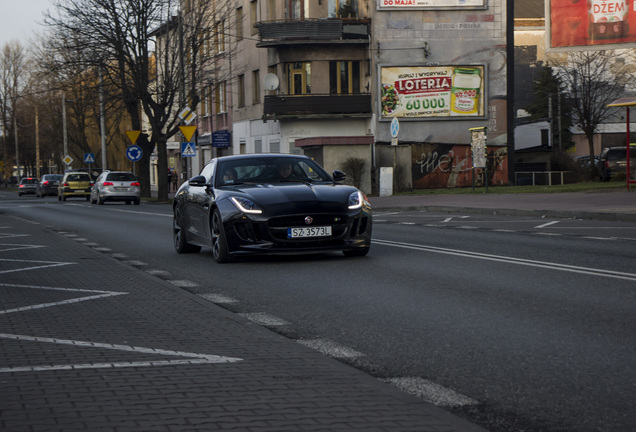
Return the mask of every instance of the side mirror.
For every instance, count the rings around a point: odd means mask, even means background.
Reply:
[[[338,170],[334,170],[332,176],[334,180],[334,181],[338,182],[343,181],[346,179],[346,173],[345,173],[342,171]]]
[[[208,186],[207,181],[205,177],[200,175],[192,178],[188,182],[190,186]]]

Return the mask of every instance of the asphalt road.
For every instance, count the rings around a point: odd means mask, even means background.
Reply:
[[[635,261],[636,223],[466,214],[448,214],[412,211],[380,212],[375,213],[374,244],[368,257],[351,259],[338,254],[249,258],[230,265],[215,265],[209,249],[193,255],[177,255],[172,248],[170,206],[143,204],[137,207],[117,204],[98,206],[79,200],[60,203],[54,198],[17,197],[0,201],[0,210],[77,234],[109,254],[159,276],[291,338],[312,346],[378,377],[387,379],[432,399],[430,383],[438,385],[443,398],[436,403],[493,431],[632,431],[636,416],[632,401],[636,398],[635,343],[636,272]]]

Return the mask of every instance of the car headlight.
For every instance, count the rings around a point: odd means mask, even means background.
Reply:
[[[231,197],[230,199],[238,209],[245,213],[252,214],[261,214],[262,210],[253,202],[247,198],[239,197]]]
[[[362,192],[358,191],[357,191],[350,194],[348,202],[348,208],[351,209],[358,209],[362,207],[364,203],[368,203],[368,199],[367,198]]]

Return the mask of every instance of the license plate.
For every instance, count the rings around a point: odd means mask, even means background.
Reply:
[[[83,193],[86,191],[84,190],[76,190],[73,192],[78,193]]]
[[[115,187],[115,190],[118,191],[126,191],[129,189],[126,187]]]
[[[292,228],[288,228],[288,238],[300,238],[323,237],[332,236],[332,226],[321,226],[319,227],[314,227]]]

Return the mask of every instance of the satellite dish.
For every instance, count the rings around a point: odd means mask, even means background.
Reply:
[[[264,85],[266,90],[272,91],[278,89],[279,84],[279,80],[277,76],[275,74],[269,73],[265,75],[264,80]]]

